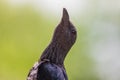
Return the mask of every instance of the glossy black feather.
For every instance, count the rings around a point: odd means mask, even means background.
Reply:
[[[68,80],[67,77],[66,73],[63,67],[61,65],[61,67],[53,63],[47,62],[43,63],[38,67],[38,69],[37,80]]]

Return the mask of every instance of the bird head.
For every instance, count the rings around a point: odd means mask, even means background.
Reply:
[[[64,7],[63,10],[63,15],[60,23],[56,28],[54,33],[53,40],[51,41],[59,43],[64,49],[66,49],[72,47],[73,44],[75,43],[77,35],[77,32],[74,26],[70,21],[69,19],[69,15],[66,9]]]

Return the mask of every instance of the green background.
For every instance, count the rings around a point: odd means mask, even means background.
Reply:
[[[41,54],[47,46],[51,40],[54,30],[57,25],[60,21],[61,15],[56,17],[54,16],[44,15],[40,12],[37,12],[32,6],[28,5],[23,6],[14,8],[7,4],[7,3],[0,1],[0,80],[25,80],[30,69],[33,65],[39,58]],[[92,11],[88,10],[88,14],[87,11],[82,15],[77,16],[73,16],[72,15],[71,20],[76,27],[77,29],[78,35],[77,40],[75,44],[69,52],[65,60],[65,66],[68,74],[69,80],[98,80],[101,78],[97,75],[99,75],[96,71],[96,61],[92,57],[91,50],[91,46],[94,42],[95,45],[98,40],[104,40],[105,37],[104,34],[100,35],[99,34],[92,36],[91,37],[90,32],[91,34],[96,30],[89,24],[96,19],[103,20],[110,20],[115,19],[117,23],[118,21],[119,23],[120,17],[116,15],[118,17],[110,19],[109,15],[107,16],[103,14],[102,16],[98,14],[97,13],[97,9],[95,6],[93,10],[92,8]],[[88,22],[87,24],[85,21],[86,19]],[[102,32],[103,31],[99,32],[102,33]],[[97,3],[92,3],[95,4]],[[62,15],[62,10],[61,13]],[[77,17],[75,18],[72,17]]]

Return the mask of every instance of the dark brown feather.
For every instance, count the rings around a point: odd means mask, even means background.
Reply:
[[[27,80],[68,80],[67,75],[65,71],[64,64],[64,60],[68,52],[71,48],[75,42],[76,41],[77,33],[76,29],[75,28],[72,23],[71,23],[69,19],[69,15],[66,9],[64,7],[63,10],[63,16],[60,23],[56,28],[51,42],[46,49],[45,49],[36,65],[31,69],[29,74]]]

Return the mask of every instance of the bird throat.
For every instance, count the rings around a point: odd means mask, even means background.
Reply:
[[[69,49],[62,47],[61,44],[60,44],[56,42],[51,42],[51,43],[45,50],[42,55],[40,59],[40,61],[46,60],[46,59],[50,61],[52,63],[59,65],[63,65],[64,64],[64,60],[69,50]]]

